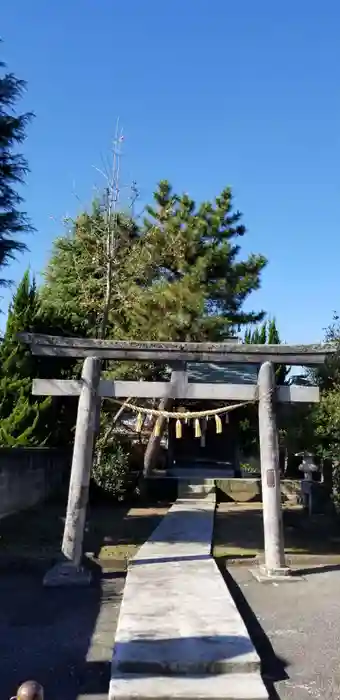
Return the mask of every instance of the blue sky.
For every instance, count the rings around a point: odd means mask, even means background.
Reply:
[[[340,265],[340,80],[340,5],[338,0],[287,0],[281,3],[270,0],[174,0],[165,4],[151,0],[17,0],[2,7],[2,57],[9,69],[28,82],[28,90],[21,106],[37,113],[24,147],[31,170],[25,190],[26,208],[37,230],[28,240],[30,251],[9,268],[8,274],[17,281],[29,264],[37,274],[46,264],[54,237],[63,232],[62,219],[90,202],[96,186],[103,184],[95,168],[108,152],[118,116],[125,132],[122,183],[137,180],[143,202],[149,199],[158,179],[169,178],[177,191],[185,191],[198,200],[211,198],[227,185],[231,186],[249,232],[244,240],[243,251],[262,252],[269,260],[260,291],[252,296],[249,306],[263,308],[276,317],[285,342],[313,342],[323,338],[323,329],[331,320],[333,309],[339,309]],[[4,302],[6,308],[11,295],[7,291]]]

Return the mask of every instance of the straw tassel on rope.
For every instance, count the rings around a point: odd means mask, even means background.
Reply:
[[[139,412],[137,416],[136,427],[136,432],[139,433],[141,432],[143,424],[143,416],[141,412]]]
[[[195,425],[194,423],[195,429],[195,436],[196,438],[200,438],[202,435],[201,429],[200,422],[198,418],[195,419]]]
[[[222,433],[222,422],[219,416],[217,415],[215,415],[216,431],[217,435],[218,434]]]
[[[159,418],[158,417],[154,426],[154,430],[153,433],[155,437],[159,437],[160,436],[161,428],[161,422]]]

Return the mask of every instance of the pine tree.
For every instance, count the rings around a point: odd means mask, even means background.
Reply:
[[[134,307],[139,327],[143,327],[145,336],[151,339],[188,341],[223,340],[231,336],[244,325],[258,322],[263,318],[264,312],[244,311],[243,306],[250,293],[259,288],[261,273],[267,262],[262,255],[251,255],[245,260],[240,259],[239,239],[247,232],[241,221],[241,213],[233,210],[232,192],[228,187],[212,202],[206,202],[199,206],[186,194],[180,196],[173,193],[168,181],[162,181],[154,195],[154,205],[146,208],[147,215],[140,237],[140,258],[149,263],[149,276],[152,281],[138,296],[139,304]]]
[[[139,228],[122,218],[122,226],[117,226],[114,251],[111,305],[108,314],[107,337],[118,339],[144,339],[158,341],[215,341],[229,339],[241,326],[261,322],[264,311],[244,311],[244,303],[252,291],[259,289],[262,269],[267,265],[264,256],[253,254],[242,260],[239,242],[246,232],[239,211],[234,212],[231,191],[227,188],[213,201],[198,206],[189,196],[175,194],[168,182],[164,181],[158,185],[152,206],[147,207],[145,220]],[[60,316],[69,316],[78,333],[98,336],[106,285],[106,221],[101,212],[95,209],[92,214],[79,217],[69,236],[58,239],[45,276],[45,281],[41,293],[45,308],[54,308]],[[138,365],[139,376],[157,376],[154,367]],[[124,367],[116,362],[113,372],[122,374]],[[130,377],[134,369],[130,364],[127,370]]]
[[[186,194],[179,196],[173,192],[168,181],[162,181],[154,195],[154,206],[147,207],[141,244],[142,251],[151,262],[153,284],[143,293],[138,307],[134,307],[135,313],[139,315],[139,326],[144,329],[145,337],[162,340],[191,341],[221,341],[232,337],[243,325],[259,322],[263,318],[264,312],[244,312],[243,305],[250,293],[259,288],[261,273],[267,262],[262,255],[251,255],[245,260],[240,259],[240,247],[237,240],[245,234],[240,212],[234,212],[231,191],[228,187],[212,202],[206,202],[199,206]],[[160,436],[151,435],[144,457],[144,475],[149,472],[156,460],[160,442]],[[158,408],[170,410],[170,400],[163,400]],[[160,434],[165,423],[160,421]]]
[[[251,255],[245,260],[240,259],[240,247],[237,240],[245,234],[240,212],[233,212],[231,191],[227,189],[212,203],[205,203],[198,207],[187,195],[179,196],[173,193],[168,182],[161,182],[155,194],[155,205],[146,208],[147,216],[140,229],[130,220],[121,216],[116,236],[114,268],[114,282],[108,321],[108,337],[120,339],[179,340],[222,340],[233,335],[239,327],[261,321],[264,312],[244,312],[243,304],[251,292],[259,288],[261,273],[266,263],[262,255]],[[70,233],[56,240],[53,253],[45,274],[45,281],[41,292],[44,305],[55,309],[62,315],[69,317],[74,327],[79,327],[79,331],[94,336],[98,334],[105,292],[105,220],[100,209],[95,207],[92,213],[81,215],[71,227]]]
[[[6,265],[10,260],[14,258],[16,253],[25,250],[26,246],[20,239],[22,234],[33,229],[25,213],[19,209],[23,197],[17,192],[17,186],[22,184],[28,171],[28,166],[24,157],[16,152],[16,146],[22,143],[25,138],[26,127],[32,118],[32,113],[16,114],[15,105],[25,89],[25,82],[17,78],[11,73],[5,73],[0,79],[0,268]],[[5,64],[0,61],[0,69],[5,69]],[[5,284],[4,280],[0,278],[0,285]]]

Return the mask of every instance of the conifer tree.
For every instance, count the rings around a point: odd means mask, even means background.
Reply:
[[[244,342],[250,344],[263,344],[276,345],[281,344],[280,336],[277,327],[275,317],[271,321],[266,321],[258,327],[253,330],[249,328],[246,331],[244,337]],[[290,369],[286,366],[278,365],[275,368],[276,385],[283,385],[287,381]]]
[[[153,282],[143,288],[143,293],[138,298],[139,303],[133,309],[137,319],[136,325],[144,328],[145,337],[156,337],[161,340],[180,340],[184,341],[223,340],[231,336],[245,325],[259,322],[263,317],[263,311],[245,311],[243,306],[250,293],[259,288],[261,273],[266,264],[266,259],[261,255],[252,254],[245,259],[240,258],[240,240],[246,232],[240,211],[234,211],[231,189],[227,188],[212,202],[206,202],[198,206],[187,194],[181,196],[174,194],[168,181],[161,181],[154,195],[154,205],[146,208],[147,215],[141,232],[139,258],[145,261],[145,270],[149,264],[147,277]]]
[[[120,225],[116,226],[115,235],[111,305],[109,310],[106,337],[120,339],[143,339],[159,341],[222,341],[231,337],[243,326],[260,322],[264,315],[263,311],[244,311],[244,304],[251,292],[258,289],[266,259],[261,255],[253,254],[242,260],[240,242],[246,231],[240,212],[234,210],[231,190],[227,188],[213,201],[198,205],[186,194],[180,196],[174,192],[167,181],[161,181],[155,193],[153,204],[147,207],[144,222],[138,227],[121,215]],[[60,316],[68,317],[79,334],[98,336],[105,297],[107,252],[105,247],[107,212],[95,206],[92,213],[80,216],[72,227],[70,234],[56,241],[41,293],[45,308],[53,308]],[[156,376],[156,369],[150,366],[143,368],[139,365],[137,371],[140,375]],[[121,373],[124,368],[116,363],[113,371]],[[153,453],[153,447],[149,446],[147,453]],[[130,365],[128,370],[130,378],[133,369]]]
[[[48,314],[52,312],[57,315],[63,328],[72,327],[75,334],[95,337],[99,337],[103,316],[103,311],[105,304],[106,280],[108,258],[107,247],[107,223],[102,208],[95,202],[90,213],[84,212],[73,221],[68,222],[69,226],[67,233],[55,239],[51,258],[45,271],[41,294],[42,307]],[[110,256],[111,270],[113,282],[107,324],[108,337],[123,335],[129,336],[129,323],[127,317],[127,302],[130,292],[129,285],[132,273],[128,268],[130,251],[136,239],[138,228],[129,217],[119,214],[115,226],[115,246]],[[136,255],[134,261],[134,274],[138,274],[138,260]]]
[[[242,414],[240,421],[240,429],[242,437],[242,443],[246,453],[258,450],[258,407],[251,405],[244,408]],[[271,320],[266,321],[254,329],[248,328],[244,335],[244,342],[248,344],[263,344],[276,345],[281,343],[281,341],[275,318]],[[290,368],[284,365],[275,365],[275,373],[276,383],[279,387],[287,382]],[[278,418],[280,426],[286,416],[281,407],[278,411]],[[283,436],[285,430],[280,430],[280,436]]]
[[[9,310],[5,334],[0,347],[0,446],[17,446],[38,445],[43,441],[38,429],[44,414],[50,404],[50,398],[40,401],[31,399],[32,382],[36,363],[28,347],[17,340],[17,333],[24,331],[32,331],[38,312],[38,301],[35,280],[31,282],[29,272],[27,271],[18,287]]]
[[[240,259],[239,240],[246,232],[240,211],[234,211],[231,191],[228,187],[212,202],[205,202],[199,206],[186,194],[181,196],[174,194],[168,181],[161,181],[154,195],[154,205],[147,207],[141,239],[141,256],[150,261],[152,284],[146,289],[134,311],[139,317],[138,325],[143,329],[146,337],[162,340],[191,341],[223,341],[233,336],[235,332],[247,324],[259,322],[263,318],[264,312],[246,312],[243,306],[250,293],[259,288],[261,273],[266,264],[266,259],[260,255],[251,255],[245,260]],[[144,457],[144,475],[149,472],[156,460],[160,442],[160,436],[151,435]],[[163,400],[159,406],[161,410],[170,408],[170,400]],[[161,434],[165,421],[159,420]]]
[[[70,397],[48,397],[44,399],[32,396],[32,379],[37,378],[68,378],[74,376],[75,363],[57,357],[52,363],[50,358],[38,357],[33,356],[29,347],[18,340],[18,332],[32,332],[54,334],[60,333],[56,319],[42,314],[39,296],[34,277],[31,282],[29,271],[26,271],[14,295],[9,310],[5,334],[0,347],[0,446],[46,445],[62,447],[71,446],[76,415],[76,402]],[[66,329],[70,333],[70,328]]]
[[[12,73],[4,73],[0,78],[0,269],[4,267],[10,260],[14,258],[16,253],[24,250],[26,246],[21,239],[22,234],[33,229],[25,213],[19,209],[22,202],[22,197],[18,192],[18,186],[22,185],[29,169],[26,160],[15,150],[25,139],[27,125],[32,118],[32,113],[16,114],[15,106],[25,89],[25,82],[19,79]],[[4,71],[6,65],[0,61],[0,70]],[[4,280],[0,278],[0,285],[4,285]]]

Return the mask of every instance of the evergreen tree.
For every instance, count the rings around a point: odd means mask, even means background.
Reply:
[[[154,205],[148,207],[140,242],[141,250],[140,257],[149,262],[152,282],[145,290],[134,310],[140,320],[135,324],[143,330],[143,337],[151,339],[185,341],[222,341],[233,336],[243,325],[259,322],[263,318],[264,312],[245,312],[243,305],[250,293],[259,288],[261,273],[267,262],[262,255],[251,255],[245,260],[240,259],[240,247],[238,241],[245,233],[240,212],[234,211],[231,191],[228,187],[212,202],[205,202],[199,206],[186,194],[181,196],[174,194],[169,183],[163,180],[154,195]],[[151,435],[144,457],[144,474],[148,473],[156,460],[160,442],[160,436]],[[162,400],[160,409],[170,409],[170,400]],[[165,425],[160,420],[160,433]]]
[[[48,314],[52,312],[58,316],[62,327],[73,327],[74,334],[95,337],[99,337],[105,304],[108,264],[110,264],[113,283],[107,325],[108,336],[129,334],[129,325],[126,314],[127,301],[130,293],[129,282],[132,274],[129,268],[129,253],[137,237],[137,227],[129,217],[120,214],[109,225],[114,231],[114,241],[109,253],[107,249],[107,231],[108,225],[104,211],[98,203],[94,203],[91,213],[83,212],[75,221],[70,220],[68,233],[55,239],[52,255],[44,275],[44,283],[41,289],[42,306]],[[138,274],[138,259],[135,255],[134,266],[134,274]]]
[[[138,228],[121,216],[121,225],[115,227],[115,245],[111,246],[112,292],[108,314],[107,337],[119,339],[166,341],[222,341],[233,336],[241,326],[260,322],[264,315],[263,311],[244,311],[244,303],[251,293],[259,288],[262,271],[266,264],[264,256],[252,254],[245,259],[241,259],[239,242],[245,233],[240,212],[234,211],[231,191],[227,188],[213,201],[198,205],[185,194],[181,196],[173,192],[168,182],[162,181],[154,195],[154,204],[146,208],[146,216],[142,225]],[[60,316],[69,317],[79,333],[98,337],[104,305],[107,280],[107,213],[95,207],[92,213],[83,215],[73,225],[70,234],[56,241],[41,293],[45,308],[54,308]],[[155,378],[162,368],[138,365],[138,369],[119,363],[114,363],[114,375],[122,376],[123,372],[135,376]]]
[[[248,344],[262,344],[277,345],[281,344],[281,341],[275,318],[265,322],[253,330],[248,328],[245,333],[244,338],[244,342]],[[290,370],[287,366],[279,365],[275,365],[275,376],[277,385],[284,385],[287,381]]]
[[[168,181],[162,181],[154,195],[154,205],[146,208],[147,215],[140,236],[140,259],[145,260],[145,268],[149,267],[146,277],[152,281],[144,290],[133,310],[138,320],[136,325],[144,329],[144,335],[150,339],[188,341],[223,340],[231,336],[244,325],[261,321],[264,312],[245,311],[243,306],[250,293],[259,288],[261,273],[267,262],[262,255],[251,255],[245,260],[240,259],[239,240],[247,231],[241,221],[241,213],[233,210],[232,193],[228,187],[212,202],[205,202],[199,206],[186,194],[180,196],[173,193]]]
[[[240,247],[237,240],[245,234],[240,212],[233,212],[231,191],[227,189],[212,203],[205,203],[198,207],[187,195],[179,196],[173,193],[168,182],[161,182],[155,194],[155,205],[147,208],[147,216],[140,230],[126,217],[120,216],[114,249],[113,274],[114,286],[109,313],[108,337],[115,338],[161,340],[222,340],[229,337],[241,326],[260,321],[264,312],[244,312],[243,304],[251,292],[259,288],[261,272],[267,262],[262,255],[251,255],[245,260],[239,259]],[[44,305],[56,309],[59,314],[70,317],[73,326],[92,336],[97,336],[105,295],[107,253],[105,248],[106,232],[106,219],[98,205],[91,214],[82,214],[74,223],[69,234],[56,240],[41,292]]]
[[[251,405],[243,409],[240,424],[241,438],[245,454],[258,451],[258,407]],[[277,328],[275,319],[267,321],[254,329],[248,328],[245,333],[244,338],[245,343],[249,344],[266,345],[264,344],[275,345],[281,344],[280,336]],[[277,414],[280,430],[279,432],[282,444],[285,440],[284,448],[287,453],[286,446],[288,431],[287,427],[289,418],[289,414],[280,407]],[[275,365],[275,373],[276,383],[279,387],[287,382],[290,368],[284,365]]]
[[[0,446],[17,446],[36,445],[41,443],[41,437],[38,427],[42,420],[44,411],[49,407],[50,398],[42,401],[32,400],[31,396],[32,382],[34,375],[34,360],[29,348],[18,341],[16,336],[18,332],[25,330],[31,332],[37,315],[38,308],[37,293],[35,281],[30,282],[29,272],[27,271],[18,287],[9,310],[7,325],[3,341],[0,347]]]
[[[74,363],[57,357],[52,364],[51,358],[37,357],[33,356],[29,347],[18,340],[17,335],[22,331],[53,334],[58,332],[55,320],[42,316],[39,297],[34,278],[30,281],[30,275],[27,270],[14,295],[9,310],[5,334],[0,347],[0,446],[46,445],[63,447],[72,444],[72,431],[75,423],[76,401],[72,401],[72,397],[49,397],[42,399],[32,396],[32,379],[37,378],[66,378],[74,376]]]
[[[19,252],[25,249],[25,245],[20,239],[21,234],[33,230],[26,215],[19,208],[23,198],[16,189],[23,183],[28,170],[27,162],[22,156],[16,152],[16,147],[24,141],[27,124],[32,118],[32,113],[16,114],[15,105],[25,89],[25,82],[17,78],[11,73],[5,73],[0,79],[0,269],[4,266]],[[0,69],[4,71],[5,65],[0,61]],[[0,278],[0,284],[4,285],[4,280]]]

